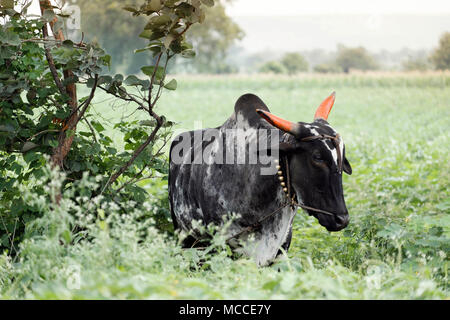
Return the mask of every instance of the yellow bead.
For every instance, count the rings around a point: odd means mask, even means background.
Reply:
[[[283,175],[282,177],[281,175],[279,178],[280,181],[283,181],[284,179]]]
[[[277,173],[280,177],[281,176],[283,175],[282,171],[278,171]]]

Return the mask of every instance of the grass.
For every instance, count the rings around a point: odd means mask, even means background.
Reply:
[[[108,227],[97,217],[86,218],[86,228],[91,231],[92,241],[80,241],[73,245],[61,245],[61,239],[77,237],[60,221],[71,221],[66,212],[77,207],[79,211],[87,204],[71,202],[67,196],[61,209],[41,203],[45,214],[35,227],[54,226],[53,231],[40,236],[32,236],[22,244],[22,253],[17,261],[0,255],[0,297],[49,299],[123,298],[242,299],[449,299],[448,272],[448,258],[450,246],[450,198],[449,193],[450,171],[450,74],[358,74],[345,76],[313,76],[285,77],[265,76],[197,77],[179,76],[179,90],[165,93],[158,110],[177,123],[176,130],[191,130],[199,120],[202,127],[214,127],[222,124],[231,113],[235,102],[240,95],[249,92],[259,95],[273,113],[294,121],[311,121],[316,107],[334,89],[337,93],[337,101],[328,121],[345,140],[347,156],[353,166],[353,175],[344,177],[345,196],[351,219],[350,225],[343,232],[329,233],[313,218],[300,211],[295,220],[292,246],[287,255],[271,267],[259,268],[248,258],[231,259],[221,236],[217,237],[212,251],[182,250],[174,240],[137,221],[141,212],[135,212],[131,203],[129,218],[111,215]],[[111,106],[99,95],[94,111],[106,119],[129,115],[116,106]],[[165,182],[153,182],[148,185],[150,193],[166,193]],[[85,187],[94,182],[86,180],[81,183]],[[146,241],[138,241],[145,230]],[[153,210],[151,200],[147,210]],[[103,208],[113,213],[115,208]]]

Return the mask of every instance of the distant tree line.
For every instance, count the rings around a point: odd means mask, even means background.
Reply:
[[[139,72],[142,65],[152,63],[151,58],[143,51],[134,55],[134,51],[146,47],[147,38],[139,37],[142,24],[146,20],[142,17],[132,17],[123,14],[123,7],[132,6],[137,6],[143,1],[139,0],[78,0],[77,4],[82,9],[81,24],[85,39],[99,42],[112,57],[114,61],[114,71],[121,71],[127,74],[134,74]],[[230,48],[237,41],[243,38],[244,34],[240,27],[226,14],[225,6],[234,0],[216,0],[214,6],[206,9],[206,16],[201,28],[194,24],[186,38],[196,49],[196,59],[186,62],[179,58],[172,60],[168,68],[172,72],[187,71],[197,73],[220,73],[236,71],[233,66],[227,63],[225,58]]]
[[[198,50],[195,60],[174,59],[168,67],[171,72],[208,73],[214,74],[244,72],[255,72],[293,75],[302,72],[331,73],[347,73],[353,70],[367,71],[372,70],[395,70],[412,71],[441,70],[450,69],[450,31],[443,34],[437,47],[430,55],[426,52],[414,51],[405,49],[395,53],[385,51],[375,54],[371,53],[363,47],[348,47],[338,44],[336,52],[328,52],[318,49],[305,52],[289,52],[281,56],[278,52],[263,52],[250,56],[240,51],[236,45],[238,41],[243,39],[244,33],[240,27],[227,15],[225,8],[234,0],[217,0],[215,6],[207,9],[207,15],[202,27],[194,26],[187,38]],[[121,11],[124,6],[137,4],[140,0],[78,0],[77,4],[82,8],[82,29],[87,33],[83,36],[89,40],[98,40],[106,50],[113,58],[115,68],[127,74],[134,74],[140,72],[139,66],[151,63],[150,58],[144,53],[133,54],[134,51],[144,47],[146,39],[138,38],[142,21],[141,16],[134,19],[123,15]]]
[[[338,45],[337,52],[330,57],[323,57],[326,55],[320,50],[314,50],[306,57],[300,53],[288,53],[277,60],[271,60],[260,64],[258,71],[262,73],[287,74],[293,74],[311,71],[318,73],[348,73],[352,70],[357,70],[364,71],[382,69],[389,69],[377,60],[383,57],[376,57],[370,53],[363,47],[347,47],[343,45]],[[450,70],[450,32],[446,32],[441,36],[438,47],[430,54],[422,53],[404,58],[400,66],[401,70],[406,71],[446,70]],[[317,59],[317,56],[321,56],[322,60],[326,59],[326,62],[322,62],[316,63],[310,67],[308,59],[312,60]],[[253,56],[257,59],[259,56]]]

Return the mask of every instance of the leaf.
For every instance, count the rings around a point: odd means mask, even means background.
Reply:
[[[52,147],[52,148],[56,148],[58,145],[58,141],[56,140],[49,140],[48,143],[48,145]]]
[[[173,41],[175,38],[175,36],[171,34],[169,35],[168,35],[164,41],[164,45],[166,49],[167,48],[168,49],[170,45]]]
[[[195,57],[196,54],[194,50],[190,49],[186,50],[181,53],[182,57],[187,58],[191,58]]]
[[[128,7],[123,7],[122,9],[133,13],[137,13],[138,11],[137,9],[133,7],[127,6]]]
[[[150,11],[159,11],[161,8],[162,7],[161,0],[150,0],[150,2],[147,7],[146,9]]]
[[[142,67],[141,69],[144,74],[150,77],[152,77],[154,72],[155,72],[155,66],[145,66],[147,67]],[[163,79],[164,75],[164,68],[160,66],[158,66],[158,67],[155,74],[155,79],[158,80],[158,81]]]
[[[160,26],[166,25],[172,22],[171,17],[167,15],[163,15],[161,16],[156,16],[151,19],[150,20],[147,24],[144,29],[147,30],[162,27]]]
[[[39,145],[35,144],[35,143],[27,141],[23,146],[21,152],[24,153],[25,153],[37,147],[39,147]]]
[[[145,30],[138,36],[141,38],[150,39],[153,33],[151,30]]]
[[[177,81],[174,79],[171,80],[171,81],[167,83],[164,87],[165,88],[169,90],[176,90],[177,88]]]
[[[61,235],[66,244],[69,244],[71,241],[72,240],[71,233],[70,231],[66,229],[67,230],[63,231]]]
[[[13,46],[17,46],[20,45],[21,42],[18,34],[12,31],[8,30],[4,33],[0,33],[0,42],[2,42]]]
[[[265,290],[267,290],[271,291],[276,287],[279,285],[279,281],[275,280],[272,280],[267,282],[261,287]]]
[[[81,169],[81,164],[79,162],[75,161],[74,161],[71,166],[71,170],[75,172],[79,172]]]
[[[214,0],[201,0],[202,3],[209,7],[213,7],[214,5]]]
[[[69,40],[64,40],[62,43],[62,45],[69,48],[73,48],[74,44],[73,41]]]
[[[97,132],[101,132],[105,130],[105,129],[99,122],[93,121],[92,120],[91,124],[95,129]]]
[[[10,132],[10,133],[14,132],[14,127],[10,125],[0,125],[0,132]]]
[[[156,126],[156,120],[143,120],[138,123],[142,126],[147,126],[152,127]]]
[[[155,42],[157,43],[153,43],[144,48],[135,50],[135,53],[138,53],[143,52],[149,50],[153,52],[161,52],[161,46],[162,46],[160,42]]]
[[[131,75],[127,77],[123,83],[126,85],[131,86],[135,86],[141,84],[141,80],[135,76],[133,75]]]

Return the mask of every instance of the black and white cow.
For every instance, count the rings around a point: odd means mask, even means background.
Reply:
[[[222,126],[212,129],[206,129],[186,132],[176,137],[172,143],[170,151],[169,196],[174,227],[191,233],[192,239],[201,237],[194,229],[192,220],[199,220],[205,225],[212,223],[218,225],[223,224],[223,218],[235,212],[240,216],[229,229],[230,235],[238,233],[240,239],[246,241],[250,235],[254,237],[245,248],[244,252],[255,259],[258,265],[266,265],[272,262],[279,253],[281,248],[289,249],[292,235],[292,224],[297,208],[286,206],[288,186],[292,196],[299,203],[312,208],[306,212],[317,218],[320,224],[330,231],[339,231],[347,226],[349,217],[344,199],[342,183],[342,171],[351,174],[352,169],[345,156],[344,142],[326,120],[335,100],[334,92],[320,106],[312,123],[295,123],[273,116],[260,98],[252,94],[243,95],[236,102],[234,112]],[[250,161],[254,155],[265,155],[266,161]],[[247,227],[260,223],[259,229],[241,233]],[[186,246],[193,244],[185,242]]]

